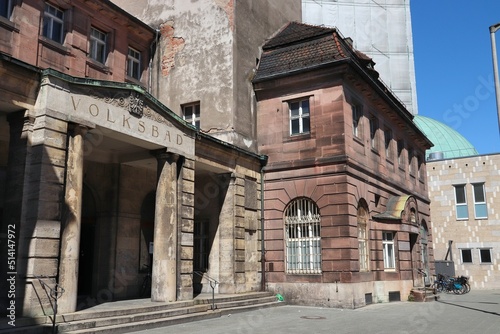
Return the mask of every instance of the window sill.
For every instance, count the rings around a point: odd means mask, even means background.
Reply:
[[[17,24],[4,17],[0,17],[0,27],[1,27],[12,32],[20,33],[20,29]]]
[[[39,38],[40,43],[60,53],[65,55],[69,55],[71,54],[70,49],[59,43],[49,39],[47,37],[41,36]]]
[[[106,74],[111,74],[112,72],[110,68],[103,64],[97,61],[90,58],[87,58],[87,65],[92,68]]]
[[[284,140],[284,142],[290,142],[303,140],[310,139],[311,137],[311,133],[309,132],[310,133],[295,134],[291,135],[290,133],[289,137]]]
[[[353,135],[353,140],[362,146],[364,146],[364,142],[363,144],[362,138],[361,138],[357,136]]]

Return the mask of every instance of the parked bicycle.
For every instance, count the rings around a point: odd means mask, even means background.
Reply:
[[[440,274],[437,275],[433,275],[437,277],[436,278],[432,286],[437,292],[445,292],[450,293],[452,292],[456,294],[462,294],[470,292],[470,285],[468,281],[468,277],[465,276],[451,277]]]

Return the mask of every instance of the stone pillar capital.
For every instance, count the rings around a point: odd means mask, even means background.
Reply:
[[[155,150],[151,151],[151,153],[158,161],[159,162],[163,162],[174,163],[178,161],[180,157],[179,154],[174,153],[172,152],[168,152],[168,150],[166,149],[157,149],[159,150]]]

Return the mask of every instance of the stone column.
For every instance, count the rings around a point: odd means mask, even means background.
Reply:
[[[235,221],[236,217],[235,206],[236,176],[232,173],[229,178],[229,182],[226,194],[224,199],[219,217],[219,228],[220,232],[219,247],[220,252],[219,255],[220,270],[219,275],[220,282],[219,289],[219,293],[236,293],[235,278]],[[220,175],[221,178],[228,178],[228,175]]]
[[[84,138],[87,128],[77,125],[68,135],[68,146],[66,176],[65,199],[64,204],[67,208],[63,211],[61,239],[61,247],[59,269],[59,284],[65,290],[58,302],[58,313],[66,313],[76,311],[77,301],[79,255],[80,245],[81,219],[83,175]]]
[[[158,181],[156,193],[154,232],[153,262],[152,273],[151,301],[170,302],[176,301],[177,281],[177,218],[178,214],[177,205],[177,165],[178,155],[165,152],[156,154],[158,162],[157,173],[158,171]]]

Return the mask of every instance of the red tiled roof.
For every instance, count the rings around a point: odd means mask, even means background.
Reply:
[[[290,22],[275,35],[266,42],[263,47],[263,52],[253,81],[257,81],[279,75],[310,68],[337,61],[350,58],[354,58],[364,66],[370,69],[369,65],[373,65],[373,61],[368,57],[351,48],[349,43],[345,42],[342,36],[338,33],[337,29],[311,25],[295,22]]]

